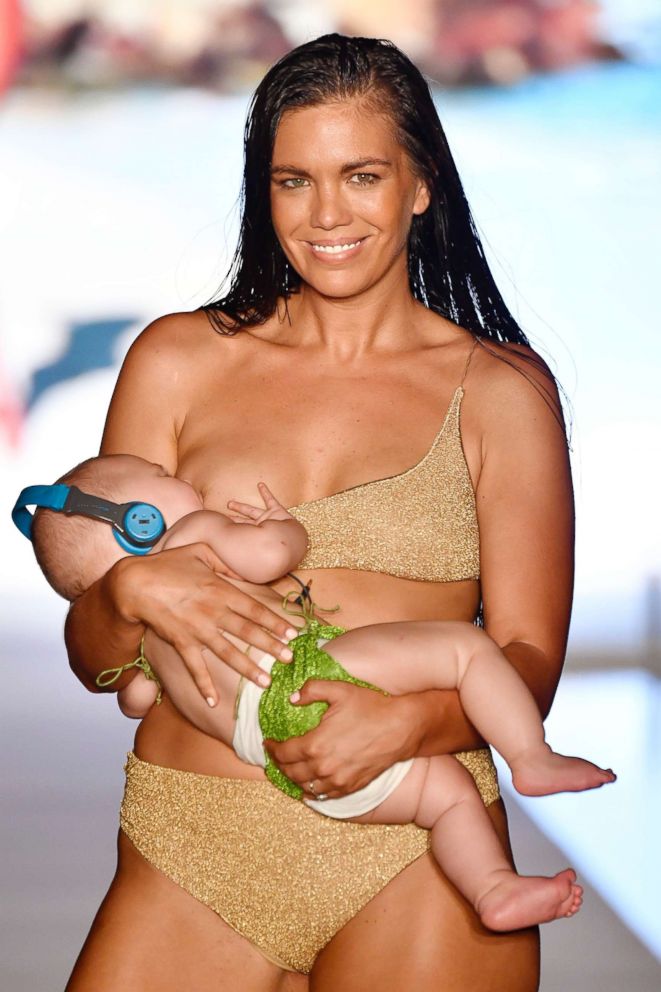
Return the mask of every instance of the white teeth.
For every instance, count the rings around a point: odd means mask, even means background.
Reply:
[[[356,247],[360,244],[360,240],[354,243],[341,245],[320,245],[312,244],[312,247],[315,252],[332,253],[339,253]]]

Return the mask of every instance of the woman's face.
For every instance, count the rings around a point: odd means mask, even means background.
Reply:
[[[305,282],[324,295],[337,298],[349,298],[365,291],[398,266],[406,272],[406,246],[412,216],[423,212],[430,202],[425,184],[413,174],[407,155],[396,139],[392,122],[359,99],[285,112],[278,127],[273,152],[271,174],[271,206],[274,229],[286,256]]]

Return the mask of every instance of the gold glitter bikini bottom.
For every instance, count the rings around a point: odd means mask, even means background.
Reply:
[[[229,925],[252,942],[265,957],[287,970],[309,973],[318,953],[343,925],[409,864],[429,850],[428,832],[413,825],[368,825],[330,819],[289,798],[268,782],[218,777],[172,769],[148,763],[129,753],[125,764],[126,786],[120,813],[120,828],[149,863],[214,911]],[[473,776],[486,806],[499,797],[495,769],[488,749],[457,755]]]

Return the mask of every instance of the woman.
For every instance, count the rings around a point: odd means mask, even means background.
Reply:
[[[572,499],[566,444],[555,383],[505,307],[489,272],[428,88],[416,68],[390,43],[331,35],[299,47],[271,69],[256,92],[246,130],[245,202],[240,242],[227,295],[204,310],[159,318],[138,338],[126,359],[109,412],[101,451],[136,453],[193,482],[210,508],[223,509],[231,495],[249,501],[262,477],[308,528],[312,543],[299,571],[321,605],[342,605],[337,621],[348,627],[374,622],[433,618],[475,620],[482,600],[485,627],[526,681],[545,715],[550,707],[564,657],[572,587]],[[153,709],[138,729],[120,834],[118,870],[72,976],[69,989],[121,989],[363,990],[534,990],[538,980],[538,939],[534,932],[488,934],[425,853],[425,835],[409,826],[367,828],[335,823],[341,834],[324,835],[328,822],[286,799],[277,808],[260,773],[192,724],[204,726],[215,697],[212,654],[256,681],[259,669],[224,634],[284,657],[289,622],[223,578],[224,566],[203,545],[121,562],[72,606],[66,629],[72,667],[90,689],[99,670],[132,658],[147,627],[175,646],[198,689],[191,685]],[[301,738],[267,746],[275,762],[310,795],[353,792],[395,761],[417,754],[465,752],[497,829],[506,844],[506,819],[478,738],[451,691],[385,697],[351,685],[307,683],[301,702],[323,697],[331,704],[320,727]],[[320,914],[329,906],[336,924],[310,949],[317,914],[299,915],[309,887]],[[308,955],[310,976],[285,969]],[[268,863],[256,882],[256,863],[264,854]],[[292,588],[288,578],[274,586],[282,594]],[[258,806],[266,825],[250,818]]]

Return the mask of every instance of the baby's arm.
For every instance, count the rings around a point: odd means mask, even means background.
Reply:
[[[280,577],[296,566],[304,556],[307,545],[307,533],[301,524],[293,518],[275,498],[263,483],[258,485],[264,502],[262,509],[234,501],[228,504],[234,511],[234,519],[216,511],[204,510],[193,512],[175,523],[168,531],[155,551],[201,542],[207,544],[238,577],[254,583],[267,583]]]

